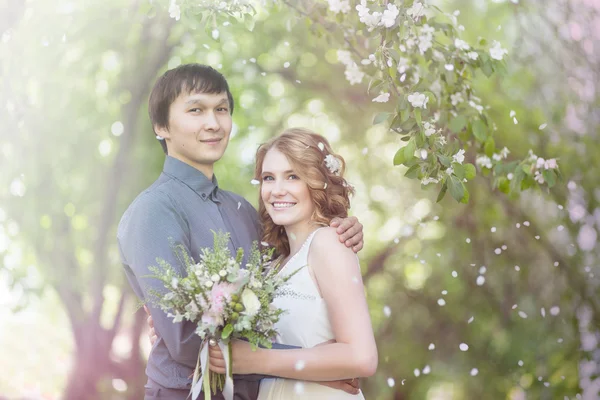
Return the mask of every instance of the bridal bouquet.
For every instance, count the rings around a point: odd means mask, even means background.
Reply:
[[[219,388],[226,399],[233,399],[233,384],[231,366],[230,340],[234,338],[245,339],[256,349],[260,345],[270,348],[277,333],[274,326],[284,311],[276,308],[271,304],[279,288],[285,284],[293,274],[283,277],[277,274],[277,267],[270,265],[274,249],[260,251],[256,242],[252,246],[245,268],[242,269],[243,249],[239,248],[234,258],[228,248],[229,234],[218,233],[214,232],[214,248],[203,248],[196,263],[181,245],[173,246],[174,253],[179,263],[185,267],[186,275],[182,276],[179,272],[163,259],[157,259],[158,266],[150,266],[151,277],[159,279],[164,285],[165,291],[151,291],[155,304],[173,318],[173,322],[190,321],[197,325],[195,333],[203,339],[193,379],[191,394],[195,400],[203,387],[206,400]],[[226,361],[227,375],[221,375],[208,371],[208,343],[220,346]]]

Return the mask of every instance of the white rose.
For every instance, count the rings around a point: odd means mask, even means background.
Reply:
[[[220,279],[220,278],[219,274],[214,274],[211,276],[211,280],[214,282],[218,282]]]
[[[251,317],[257,314],[260,308],[260,302],[258,298],[254,292],[247,288],[242,291],[241,300],[243,305],[245,309],[246,314]]]
[[[225,270],[221,270],[219,273],[219,274],[221,277],[225,277],[227,275],[227,271]]]
[[[205,282],[205,286],[209,288],[211,288],[213,286],[213,282],[209,280]]]

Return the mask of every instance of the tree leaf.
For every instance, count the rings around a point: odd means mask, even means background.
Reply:
[[[495,142],[494,140],[491,136],[487,138],[484,145],[484,152],[486,155],[487,156],[491,158],[493,155],[495,151]]]
[[[457,163],[453,163],[452,166],[454,173],[461,181],[465,178],[465,167],[462,165]]]
[[[406,161],[405,151],[406,147],[401,147],[396,153],[393,160],[393,163],[395,166],[400,165],[405,163]]]
[[[451,175],[447,181],[449,187],[450,193],[454,199],[458,202],[460,202],[464,196],[464,189],[462,184],[456,177],[452,176]]]
[[[464,187],[464,183],[461,182],[461,183],[463,186],[464,191],[464,195],[462,199],[461,198],[461,203],[468,204],[470,198],[470,194],[468,190]]]
[[[374,117],[373,121],[373,125],[376,125],[381,123],[385,121],[390,117],[391,113],[385,112],[380,112]]]
[[[470,163],[466,163],[468,164],[464,164],[465,176],[466,179],[469,180],[473,179],[476,175],[476,169],[474,165]]]
[[[556,178],[554,172],[550,170],[544,170],[542,173],[542,175],[544,179],[547,183],[550,188],[554,186],[556,183]]]
[[[414,139],[411,139],[408,143],[405,149],[405,156],[408,161],[414,157],[414,153],[416,149],[416,143]]]
[[[476,137],[478,141],[483,142],[486,140],[487,136],[487,129],[484,123],[480,119],[476,119],[471,123],[473,133],[475,137]]]
[[[436,200],[437,203],[439,203],[444,197],[447,191],[448,187],[446,182],[445,182],[442,187],[440,191]]]
[[[421,114],[421,110],[417,108],[415,108],[414,111],[414,116],[419,127],[421,127],[422,123]]]
[[[224,328],[221,335],[221,338],[224,340],[228,339],[231,334],[233,331],[233,327],[231,324],[227,324]]]
[[[420,165],[418,164],[411,166],[406,172],[404,176],[405,176],[412,179],[417,178],[418,174],[420,171]]]
[[[452,119],[449,125],[450,130],[454,133],[457,133],[463,130],[467,123],[467,121],[465,117],[461,115],[458,116]]]

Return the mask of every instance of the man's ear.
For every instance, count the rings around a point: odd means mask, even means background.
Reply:
[[[169,131],[167,127],[163,127],[159,126],[155,125],[157,126],[154,126],[154,130],[157,136],[159,136],[165,139],[170,139],[171,136]]]

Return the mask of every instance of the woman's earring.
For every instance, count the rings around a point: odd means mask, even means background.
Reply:
[[[165,139],[161,136],[157,135],[156,135],[156,139],[161,141]]]

